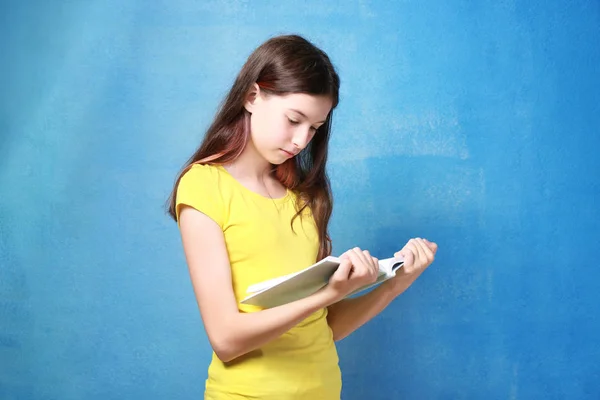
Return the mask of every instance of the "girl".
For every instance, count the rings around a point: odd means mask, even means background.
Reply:
[[[333,109],[338,105],[339,78],[327,55],[302,37],[293,35],[272,38],[254,50],[243,67],[201,144],[179,176],[170,198],[169,214],[177,221],[196,298],[207,335],[214,352],[206,383],[205,399],[340,399],[341,376],[334,342],[342,339],[379,313],[412,283],[433,260],[437,245],[424,239],[411,239],[396,255],[404,256],[405,264],[396,277],[361,297],[341,300],[356,289],[375,280],[378,261],[365,250],[353,248],[342,255],[343,261],[327,286],[309,297],[271,309],[263,309],[238,303],[246,294],[248,285],[300,270],[331,253],[331,245],[328,233],[328,224],[332,209],[332,197],[326,170],[326,164]]]

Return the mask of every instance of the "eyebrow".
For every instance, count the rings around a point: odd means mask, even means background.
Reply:
[[[295,112],[302,116],[303,118],[308,119],[309,119],[304,113],[298,110],[294,109],[290,109],[290,111]],[[324,120],[322,121],[317,122],[317,124],[322,124],[326,121]]]

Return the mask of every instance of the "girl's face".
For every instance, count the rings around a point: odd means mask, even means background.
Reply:
[[[256,86],[256,90],[249,98],[245,106],[251,114],[251,140],[257,152],[269,163],[277,165],[296,155],[307,146],[315,134],[317,129],[324,123],[332,107],[332,100],[326,96],[319,96],[297,93],[280,96],[261,93]]]

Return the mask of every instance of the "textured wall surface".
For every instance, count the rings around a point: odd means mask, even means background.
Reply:
[[[600,57],[600,4],[596,1],[503,1],[297,2],[108,0],[104,1],[2,2],[0,16],[0,226],[0,399],[201,399],[210,352],[192,292],[176,227],[162,208],[179,167],[198,144],[219,103],[248,54],[271,35],[294,32],[304,35],[328,52],[342,77],[341,102],[335,116],[329,168],[336,204],[331,229],[336,254],[357,245],[385,258],[414,236],[427,237],[441,246],[436,263],[380,316],[339,344],[345,399],[600,399],[599,275],[596,257],[599,239]]]

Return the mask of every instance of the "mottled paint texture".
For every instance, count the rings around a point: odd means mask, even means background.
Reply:
[[[388,256],[412,236],[424,236],[440,244],[435,264],[379,317],[338,345],[344,377],[343,399],[600,399],[600,297],[597,255],[599,234],[600,62],[600,4],[596,1],[353,1],[135,1],[12,1],[2,2],[0,50],[0,399],[200,399],[210,352],[192,292],[175,224],[167,219],[163,207],[177,170],[197,144],[235,74],[252,49],[271,35],[298,31],[328,51],[342,78],[341,101],[335,117],[329,168],[336,204],[331,229],[336,254],[358,244],[380,257]]]

